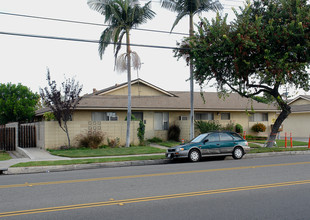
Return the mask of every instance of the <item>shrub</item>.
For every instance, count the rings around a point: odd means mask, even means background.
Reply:
[[[115,139],[111,139],[107,138],[108,146],[113,148],[118,147],[119,147],[120,143],[120,138],[116,137]]]
[[[55,115],[51,112],[45,112],[43,115],[44,120],[47,121],[52,121],[56,120]]]
[[[99,146],[103,143],[104,137],[104,136],[101,132],[97,131],[98,132],[89,132],[85,134],[80,134],[77,138],[78,146],[81,147],[90,148],[92,149],[99,148]]]
[[[242,125],[238,124],[236,124],[235,127],[235,131],[238,133],[243,133],[243,129]]]
[[[138,130],[137,128],[138,133],[137,134],[140,144],[141,145],[145,144],[144,143],[145,127],[145,126],[142,120],[140,120]]]
[[[261,123],[256,123],[258,124],[253,125],[251,129],[252,129],[252,131],[259,133],[260,132],[264,132],[266,130],[266,126],[265,125]]]
[[[221,130],[221,125],[214,121],[195,121],[195,128],[199,130],[201,134],[202,133],[208,133],[206,132]]]
[[[223,126],[221,130],[228,131],[234,131],[234,126],[235,128],[234,123],[231,122],[229,123],[225,126]]]
[[[246,140],[267,140],[267,137],[261,136],[246,135]]]
[[[168,140],[179,141],[180,135],[181,130],[180,130],[179,126],[175,125],[173,125],[169,127],[168,132]]]
[[[148,139],[149,142],[154,143],[163,142],[163,140],[157,137],[153,137],[152,139]]]

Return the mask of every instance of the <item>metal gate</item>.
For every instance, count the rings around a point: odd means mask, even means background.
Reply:
[[[18,131],[18,146],[22,148],[30,148],[37,147],[36,142],[36,127],[33,125],[20,125]]]
[[[3,126],[3,127],[0,128],[0,150],[9,151],[15,151],[16,149],[16,129],[14,128],[7,128]]]

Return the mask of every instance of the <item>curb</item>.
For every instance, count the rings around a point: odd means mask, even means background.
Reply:
[[[70,171],[88,169],[109,168],[122,167],[135,166],[154,165],[167,164],[172,162],[167,159],[161,159],[159,160],[150,160],[130,161],[116,162],[98,163],[86,164],[64,165],[53,166],[31,167],[10,167],[6,170],[2,170],[3,174],[11,175],[14,174],[19,174],[42,173],[56,172],[65,171]],[[261,153],[247,154],[243,157],[247,159],[277,156],[294,155],[310,155],[310,151],[289,151],[287,152],[275,152]],[[232,157],[227,157],[226,160],[232,160]]]
[[[116,162],[98,163],[86,164],[64,165],[51,166],[33,167],[10,167],[5,171],[3,171],[3,174],[9,174],[7,175],[16,174],[20,174],[41,173],[57,172],[62,171],[69,171],[87,169],[108,168],[123,167],[134,166],[155,165],[162,164],[166,164],[170,162],[170,160],[164,159],[160,160],[150,160],[132,161]]]

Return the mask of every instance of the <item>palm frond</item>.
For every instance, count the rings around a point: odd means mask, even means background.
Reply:
[[[161,7],[165,8],[171,11],[175,12],[176,8],[177,1],[173,0],[161,0],[160,3],[161,3]]]
[[[115,68],[117,72],[125,72],[127,69],[127,53],[124,53],[117,57],[115,64]]]
[[[171,29],[171,33],[175,27],[179,22],[181,19],[187,15],[188,15],[190,14],[186,11],[182,11],[184,12],[179,13],[176,18],[176,19],[173,24]]]
[[[136,70],[140,69],[141,67],[141,60],[139,56],[136,52],[132,51],[131,53],[131,57],[132,67]]]
[[[117,57],[115,65],[115,68],[117,72],[125,72],[127,69],[127,53],[124,53]],[[131,61],[131,67],[132,65],[133,69],[137,70],[141,68],[141,61],[139,55],[135,52],[134,51],[129,54],[131,54],[130,59],[131,57],[130,63]]]

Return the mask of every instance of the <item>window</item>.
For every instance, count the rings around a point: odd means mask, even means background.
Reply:
[[[141,119],[143,122],[143,112],[132,112],[132,114],[136,119],[136,120],[140,121]]]
[[[233,137],[226,133],[220,133],[220,140],[223,141],[232,141],[233,139]]]
[[[208,134],[207,140],[208,138],[209,142],[212,142],[219,141],[219,134],[217,133],[213,133],[209,135]]]
[[[168,130],[169,124],[169,113],[167,112],[157,112],[155,113],[154,114],[154,130]]]
[[[214,120],[214,113],[210,112],[206,113],[195,113],[195,120]]]
[[[254,113],[253,115],[252,113],[249,117],[249,121],[251,122],[255,122],[268,121],[268,113]]]
[[[118,121],[118,118],[115,112],[92,112],[92,121]]]
[[[221,113],[221,120],[230,120],[230,113]]]

